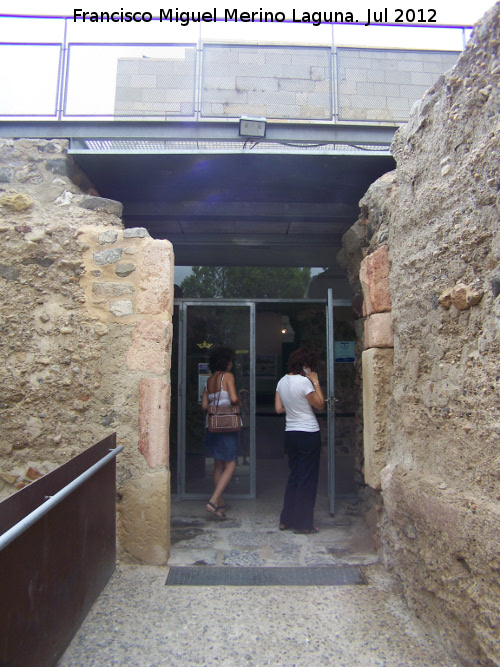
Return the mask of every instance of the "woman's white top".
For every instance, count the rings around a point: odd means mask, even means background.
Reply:
[[[285,375],[278,383],[276,390],[278,392],[286,411],[286,431],[297,431],[314,432],[319,430],[319,424],[311,406],[305,396],[315,391],[314,387],[311,381],[302,375]]]
[[[218,392],[212,393],[208,393],[207,389],[208,400],[210,405],[215,405],[217,404],[221,406],[226,406],[231,405],[231,401],[230,396],[228,391],[222,390]]]

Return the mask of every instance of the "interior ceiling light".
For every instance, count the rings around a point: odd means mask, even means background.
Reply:
[[[282,315],[281,318],[281,332],[283,335],[288,334],[294,334],[294,331],[290,323],[289,316],[287,315]]]
[[[288,315],[281,315],[281,332],[282,336],[281,340],[285,343],[289,342],[293,342],[295,338],[295,332],[292,326]]]
[[[266,133],[266,126],[267,120],[264,118],[258,118],[242,116],[239,121],[239,135],[247,137],[265,137]]]

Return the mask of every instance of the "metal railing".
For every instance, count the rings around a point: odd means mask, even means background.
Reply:
[[[0,118],[69,120],[73,119],[152,120],[165,119],[214,120],[232,119],[247,115],[284,120],[315,122],[404,122],[414,101],[420,97],[439,75],[454,64],[470,33],[471,26],[415,26],[373,25],[374,30],[393,30],[385,39],[391,44],[361,47],[348,44],[349,29],[358,41],[360,28],[347,25],[321,26],[317,45],[273,44],[234,42],[205,43],[208,27],[201,25],[197,32],[178,30],[179,36],[195,38],[187,41],[122,41],[126,26],[96,26],[73,21],[72,17],[11,17],[0,15],[2,34],[12,35],[10,41],[0,42],[0,67],[4,93],[0,100]],[[439,35],[439,46],[425,50],[401,47],[402,38],[416,32],[429,44],[429,35]],[[39,31],[41,21],[52,41],[27,40],[33,26]],[[10,30],[16,19],[23,28],[16,40],[16,30]],[[138,32],[136,26],[127,33],[144,35],[149,23]],[[99,37],[95,41],[79,40],[82,34]],[[159,34],[153,20],[150,30],[154,38]]]
[[[63,465],[12,495],[0,503],[0,569],[2,582],[0,600],[0,664],[4,667],[31,665],[55,666],[83,620],[115,569],[116,557],[116,456],[124,447],[116,447],[116,434],[112,434]]]
[[[51,510],[104,466],[113,459],[123,450],[123,445],[113,449],[102,459],[58,492],[53,496],[47,497],[47,501],[24,518],[0,536],[0,551],[1,551]]]

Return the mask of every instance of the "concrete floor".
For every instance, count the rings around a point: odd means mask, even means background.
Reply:
[[[427,633],[405,604],[396,581],[381,565],[369,534],[353,499],[338,501],[335,516],[330,516],[325,490],[324,465],[316,509],[316,523],[321,532],[313,537],[278,531],[278,518],[286,477],[286,464],[266,461],[258,476],[257,499],[252,501],[232,500],[227,522],[217,521],[205,511],[203,501],[174,502],[172,508],[172,547],[169,565],[271,566],[360,565],[368,585],[320,586],[220,587],[164,586],[169,568],[120,564],[60,662],[60,667],[117,665],[144,667],[165,665],[173,667],[252,666],[314,667],[319,666],[458,667],[461,663],[448,654],[438,638]]]

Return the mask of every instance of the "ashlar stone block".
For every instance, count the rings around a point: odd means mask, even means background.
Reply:
[[[137,298],[137,311],[141,314],[156,315],[173,312],[173,250],[170,242],[163,240],[151,240],[144,249],[143,256],[141,281],[140,285],[141,291]]]
[[[154,468],[158,466],[168,466],[168,427],[170,419],[170,386],[163,377],[155,378],[143,378],[140,382],[139,431],[139,450],[145,458],[150,468]]]
[[[172,324],[159,321],[139,321],[132,333],[132,344],[127,354],[126,360],[127,368],[160,375],[168,373],[170,369],[170,350],[172,335]]]
[[[324,106],[320,106],[302,105],[300,108],[300,118],[330,118],[331,114],[330,109]]]
[[[364,324],[365,340],[365,346],[367,349],[374,348],[390,348],[394,346],[394,334],[392,326],[392,317],[390,312],[384,313],[377,313],[367,317]]]
[[[374,489],[381,489],[381,471],[386,466],[387,452],[387,409],[390,393],[391,376],[393,367],[394,350],[390,349],[379,349],[373,348],[362,352],[363,407],[364,471],[365,482]]]
[[[273,78],[260,77],[238,76],[236,81],[237,89],[242,90],[256,91],[277,92],[278,90],[278,83],[277,79]]]
[[[123,546],[129,554],[145,563],[153,565],[164,565],[168,562],[170,547],[170,474],[168,470],[164,469],[144,475],[137,479],[133,479],[120,489],[121,501],[118,508],[119,512],[119,532]]]
[[[360,266],[360,279],[364,297],[363,316],[391,311],[391,303],[389,281],[389,270],[388,247],[385,245],[379,248],[373,253],[364,258]]]

